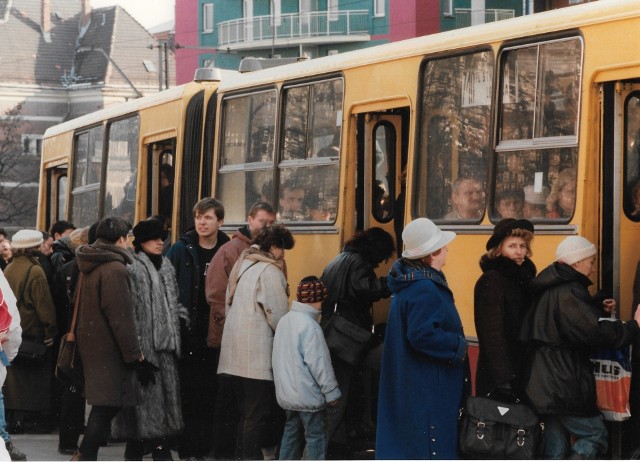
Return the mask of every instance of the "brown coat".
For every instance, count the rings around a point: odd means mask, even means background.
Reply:
[[[129,274],[125,265],[132,262],[131,254],[127,250],[99,239],[93,245],[80,247],[77,251],[78,266],[84,278],[81,287],[78,326],[78,345],[84,369],[85,383],[85,392],[88,404],[118,407],[132,406],[136,404],[135,376],[132,369],[125,364],[132,363],[140,358],[141,352],[135,329],[132,311]]]

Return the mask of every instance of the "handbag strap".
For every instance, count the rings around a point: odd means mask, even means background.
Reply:
[[[83,282],[84,277],[83,273],[79,273],[79,280],[75,290],[74,303],[74,311],[69,331],[67,337],[69,340],[73,340],[75,337],[75,330],[78,312],[80,303],[79,304],[80,298],[80,294]]]

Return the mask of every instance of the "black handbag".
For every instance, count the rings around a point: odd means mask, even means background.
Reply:
[[[62,337],[56,364],[55,373],[56,377],[63,383],[68,386],[80,388],[84,383],[84,375],[83,368],[77,345],[75,331],[79,305],[79,297],[84,275],[80,274],[78,283],[74,299],[74,310],[69,332]]]
[[[542,449],[543,425],[534,411],[528,406],[520,402],[512,403],[500,401],[487,397],[468,397],[465,407],[461,411],[459,426],[459,447],[461,455],[465,458],[472,459],[536,459]]]
[[[372,336],[371,332],[346,319],[337,312],[337,302],[333,314],[327,323],[323,328],[326,342],[330,352],[347,363],[353,365],[357,363],[361,359],[365,349],[370,343]]]

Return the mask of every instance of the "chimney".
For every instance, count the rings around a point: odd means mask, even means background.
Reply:
[[[41,27],[43,38],[46,42],[51,43],[51,37],[50,33],[51,29],[51,11],[50,0],[41,0]]]
[[[91,7],[90,0],[80,0],[82,8],[81,9],[81,21],[80,28],[83,29],[87,28],[89,26],[91,18]]]

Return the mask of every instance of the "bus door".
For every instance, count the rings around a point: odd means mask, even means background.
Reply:
[[[45,223],[47,230],[54,223],[58,221],[67,219],[67,176],[68,164],[59,165],[46,169],[46,200],[47,206]]]
[[[633,290],[636,268],[640,259],[640,248],[637,244],[640,233],[640,84],[627,81],[605,82],[601,87],[602,158],[602,216],[600,246],[601,287],[618,301],[619,319],[626,320],[631,319],[639,294],[634,295]],[[611,458],[620,459],[623,452],[628,450],[626,442],[634,441],[635,435],[625,436],[626,430],[618,425],[613,425],[611,435]],[[631,394],[637,397],[639,383],[633,380]],[[638,412],[637,404],[632,401],[631,411],[633,415]]]
[[[637,265],[640,260],[640,248],[637,244],[640,233],[640,84],[617,82],[603,84],[603,161],[602,165],[603,183],[603,212],[601,245],[602,287],[613,295],[618,302],[618,309],[621,319],[626,320],[632,318],[633,294],[633,285]]]
[[[378,227],[384,229],[394,238],[394,242],[398,242],[394,222],[398,220],[400,234],[402,229],[404,210],[404,194],[399,198],[402,188],[402,177],[403,168],[406,163],[406,155],[402,155],[407,143],[403,143],[403,116],[399,114],[375,113],[367,113],[364,117],[364,145],[362,167],[357,170],[362,177],[357,186],[362,188],[361,205],[358,209],[362,216],[363,229]],[[374,322],[383,322],[386,318],[389,299],[377,303],[374,307]],[[380,265],[376,272],[380,276],[386,276],[392,261]]]
[[[176,138],[168,138],[146,144],[147,160],[147,186],[146,217],[159,215],[166,219],[165,224],[170,227],[173,214],[174,180]]]

